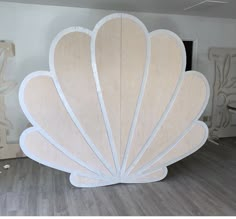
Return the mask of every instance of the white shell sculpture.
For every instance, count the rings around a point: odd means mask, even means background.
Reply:
[[[199,149],[206,141],[208,134],[208,129],[206,125],[198,120],[206,106],[209,98],[209,84],[203,75],[194,71],[185,72],[186,60],[185,50],[181,39],[173,33],[167,30],[159,30],[149,33],[143,23],[133,16],[125,14],[112,14],[100,20],[92,31],[79,27],[69,28],[58,34],[51,45],[49,61],[50,72],[40,71],[32,73],[25,78],[21,85],[19,96],[21,106],[25,114],[33,126],[22,133],[20,140],[20,145],[25,154],[34,160],[47,166],[70,173],[70,180],[73,185],[79,187],[91,187],[102,186],[119,183],[142,183],[158,181],[164,178],[167,174],[167,166],[189,155]]]

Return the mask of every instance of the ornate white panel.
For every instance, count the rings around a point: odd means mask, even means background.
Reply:
[[[5,99],[7,94],[9,93],[16,87],[17,83],[14,81],[7,81],[4,79],[5,75],[5,70],[8,63],[8,59],[11,57],[15,56],[15,50],[14,45],[10,42],[4,41],[0,41],[0,159],[4,159],[11,158],[20,157],[24,156],[19,146],[19,144],[14,144],[8,143],[7,139],[7,135],[9,131],[9,130],[14,128],[9,118],[6,117],[6,112]]]
[[[212,119],[210,129],[210,133],[211,137],[215,138],[228,137],[236,136],[236,116],[229,111],[227,107],[228,103],[236,103],[236,49],[230,48],[211,48],[209,51],[209,58],[214,66],[214,80],[212,96]]]

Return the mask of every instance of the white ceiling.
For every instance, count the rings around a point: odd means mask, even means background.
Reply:
[[[111,10],[126,11],[152,12],[155,13],[180,14],[187,15],[202,16],[213,17],[232,18],[236,18],[236,0],[223,0],[228,2],[228,4],[219,4],[208,6],[210,5],[201,5],[201,7],[197,7],[187,11],[183,10],[186,8],[203,1],[204,0],[0,0],[0,1],[11,2],[25,3],[34,4],[49,5],[66,6],[73,7],[90,8]]]

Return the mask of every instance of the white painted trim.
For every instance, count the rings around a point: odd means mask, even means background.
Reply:
[[[51,73],[49,72],[43,71],[40,71],[29,74],[26,78],[25,78],[21,84],[19,91],[19,102],[23,112],[30,122],[38,131],[41,135],[45,138],[53,145],[59,150],[76,162],[82,166],[95,173],[98,175],[102,175],[99,171],[93,168],[86,163],[81,160],[77,158],[72,154],[68,151],[61,145],[57,142],[50,136],[48,134],[45,130],[40,127],[40,126],[34,119],[31,115],[27,108],[27,107],[24,101],[24,92],[26,87],[30,80],[31,80],[38,77],[48,77],[52,79],[53,81],[53,77]],[[24,144],[22,140],[20,146],[24,148]]]
[[[96,63],[96,51],[95,53],[96,45],[96,40],[97,34],[100,28],[107,22],[108,22],[113,19],[121,18],[121,14],[117,13],[118,14],[112,14],[107,16],[102,19],[95,25],[91,38],[91,59],[93,74],[97,90],[98,97],[103,117],[109,142],[113,156],[113,158],[117,173],[119,173],[119,169],[120,169],[119,165],[118,156],[116,148],[112,131],[106,108],[102,94],[102,92],[99,79],[99,75]]]
[[[125,171],[127,163],[128,157],[128,155],[130,151],[135,129],[138,119],[139,112],[141,107],[142,101],[144,94],[145,89],[147,80],[148,78],[150,61],[151,57],[151,44],[148,31],[143,23],[135,17],[128,15],[122,15],[122,18],[127,18],[131,19],[140,25],[145,34],[147,48],[146,46],[146,56],[145,67],[144,71],[143,78],[139,95],[133,119],[129,133],[128,138],[127,144],[126,146],[124,155],[123,160],[121,166],[120,175],[123,175]]]
[[[166,167],[186,157],[190,155],[200,149],[202,146],[207,140],[209,132],[209,130],[206,124],[200,121],[196,121],[199,123],[201,123],[202,127],[204,127],[205,131],[205,134],[200,144],[198,145],[188,152],[173,160],[168,161],[167,163],[163,164],[163,166],[167,166]]]
[[[174,94],[171,99],[167,106],[165,111],[161,118],[158,122],[152,133],[145,144],[140,151],[137,157],[132,162],[128,168],[126,172],[126,175],[128,175],[141,158],[153,140],[157,133],[161,127],[168,114],[172,107],[174,103],[181,86],[180,86],[183,80],[185,70],[186,66],[186,51],[183,43],[181,39],[174,33],[168,30],[160,29],[161,30],[157,30],[150,33],[150,38],[154,36],[157,36],[164,33],[174,38],[178,43],[181,50],[183,63],[182,61],[181,73],[178,82],[174,91]]]
[[[195,71],[189,71],[185,73],[185,76],[190,75],[196,75],[201,78],[204,82],[206,88],[206,92],[207,96],[206,96],[203,104],[200,111],[185,130],[177,139],[173,145],[171,145],[165,149],[162,153],[158,154],[153,160],[149,162],[142,168],[137,173],[145,171],[147,169],[160,159],[163,156],[169,152],[169,149],[173,149],[181,139],[183,139],[186,134],[192,129],[193,125],[199,123],[203,123],[199,121],[198,120],[204,111],[209,100],[210,92],[210,88],[206,78],[201,74]],[[143,170],[144,168],[145,170]],[[184,78],[183,79],[184,81]],[[208,131],[207,132],[208,134]],[[151,142],[150,143],[151,145]]]
[[[160,129],[165,120],[166,119],[174,104],[176,99],[179,92],[184,79],[184,77],[181,77],[181,83],[178,84],[176,93],[174,94],[164,113],[154,129],[152,133],[140,151],[138,155],[134,161],[131,164],[127,170],[126,173],[128,175],[139,161],[148,148],[149,148],[157,133]],[[192,124],[193,122],[198,120],[204,111],[209,100],[210,92],[210,90],[208,82],[204,75],[196,71],[188,71],[184,73],[184,76],[190,75],[194,75],[201,78],[204,81],[206,89],[206,95],[205,100],[202,107],[200,111],[192,121],[192,122],[189,123]],[[186,128],[190,130],[190,127]]]
[[[79,176],[97,180],[101,180],[99,181],[104,182],[104,185],[109,185],[112,181],[114,185],[115,184],[117,183],[117,179],[115,178],[106,178],[97,175],[92,172],[91,171],[91,175],[86,174],[73,169],[68,169],[62,166],[56,165],[52,163],[42,159],[39,157],[38,157],[30,152],[24,142],[25,142],[25,138],[29,135],[34,132],[39,132],[36,127],[32,127],[25,130],[20,137],[20,142],[21,148],[25,155],[39,163],[52,168],[69,173],[71,173],[70,178],[70,180],[71,184],[76,186],[79,187],[89,187],[88,185],[86,186],[83,184],[77,184],[71,180],[72,179],[72,175],[79,175]],[[98,186],[102,186],[102,183],[101,184],[91,185],[91,187]],[[65,154],[63,154],[67,157],[71,159],[71,157],[70,157]]]
[[[63,103],[65,107],[73,122],[80,131],[84,139],[87,143],[91,149],[111,174],[111,175],[115,175],[115,173],[113,169],[108,162],[104,157],[90,138],[85,131],[74,113],[67,100],[64,94],[57,77],[54,64],[54,54],[56,46],[61,39],[66,35],[72,33],[77,32],[86,34],[91,37],[91,31],[88,30],[80,27],[72,27],[66,29],[59,33],[53,41],[51,46],[50,48],[49,57],[49,61],[50,71],[52,74],[54,83],[61,100]]]
[[[20,142],[21,148],[25,155],[26,155],[32,159],[46,166],[48,166],[52,168],[60,170],[65,172],[70,173],[74,171],[73,169],[68,169],[62,166],[58,166],[52,163],[46,161],[40,158],[33,154],[29,151],[27,146],[25,145],[25,141],[26,137],[32,133],[37,132],[41,135],[39,131],[36,127],[31,127],[23,131],[20,137]],[[65,156],[71,159],[70,157],[63,153]],[[92,171],[91,174],[94,174],[96,176]],[[43,135],[42,137],[44,137]]]
[[[159,154],[149,162],[143,166],[143,167],[136,171],[135,175],[138,174],[142,174],[150,168],[163,157],[176,147],[179,142],[187,135],[196,124],[200,124],[205,130],[204,136],[200,144],[195,147],[194,148],[194,149],[197,148],[196,150],[200,148],[206,141],[208,136],[208,128],[205,123],[202,122],[198,120],[196,121],[194,121],[181,135],[176,139],[175,143],[167,147],[164,151]],[[161,168],[165,166],[169,166],[171,164],[175,162],[177,162],[177,160],[180,160],[180,158],[176,158],[174,162],[173,160],[168,161],[168,163],[157,168]],[[191,152],[189,152],[181,156],[182,157],[181,160],[182,159],[187,156],[191,154]]]

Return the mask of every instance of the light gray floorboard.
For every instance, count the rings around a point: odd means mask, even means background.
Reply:
[[[169,172],[167,177],[163,181],[149,184],[135,184],[125,185],[121,184],[112,186],[88,189],[81,189],[73,187],[69,182],[68,174],[41,165],[27,158],[0,161],[0,190],[0,215],[236,215],[236,138],[221,139],[219,147],[208,142],[204,147],[189,157],[169,167]],[[5,171],[2,167],[6,164],[10,164],[11,168]]]

